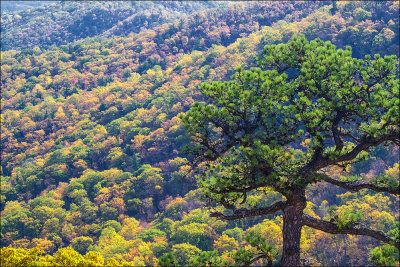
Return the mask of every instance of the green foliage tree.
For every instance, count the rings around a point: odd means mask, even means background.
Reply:
[[[205,224],[195,223],[191,223],[185,225],[179,226],[176,230],[171,236],[171,240],[178,244],[181,243],[188,243],[197,247],[203,250],[210,250],[212,247],[212,239],[209,233],[211,229]]]
[[[155,256],[159,258],[166,253],[168,253],[170,249],[168,243],[164,241],[159,241],[151,243],[151,250]]]
[[[310,42],[303,36],[295,36],[287,44],[265,46],[263,57],[259,61],[259,67],[244,71],[239,67],[232,81],[203,84],[201,91],[208,98],[208,102],[194,103],[189,111],[181,117],[192,143],[186,150],[192,158],[192,166],[199,172],[198,183],[205,195],[223,206],[226,210],[213,212],[210,216],[228,220],[283,212],[283,252],[280,264],[284,266],[298,266],[300,262],[300,240],[302,227],[306,226],[333,234],[348,234],[369,236],[400,248],[400,243],[382,232],[369,229],[350,223],[344,225],[318,219],[303,212],[306,207],[306,188],[318,182],[326,182],[351,191],[366,189],[398,195],[400,190],[398,180],[394,183],[364,181],[360,178],[348,180],[338,180],[323,173],[326,168],[337,165],[344,167],[367,158],[368,151],[381,144],[400,144],[399,88],[397,56],[366,56],[364,60],[352,58],[350,46],[344,50],[336,48],[333,44],[316,39]],[[279,192],[285,198],[268,207],[247,203],[249,193],[267,192],[266,188]],[[309,143],[305,150],[298,147],[301,142]]]
[[[172,246],[172,254],[176,260],[179,266],[183,266],[188,264],[190,258],[197,256],[200,254],[201,250],[195,246],[192,245],[187,243],[183,243]]]
[[[369,259],[377,266],[396,266],[396,262],[400,261],[399,260],[399,250],[394,247],[387,244],[386,245],[378,247],[375,248],[371,250],[371,254]],[[392,256],[395,255],[394,257]]]
[[[117,221],[113,220],[109,220],[106,222],[105,223],[102,228],[105,229],[108,227],[112,227],[115,231],[116,232],[117,232],[121,231],[122,227],[120,223]]]
[[[172,267],[177,266],[177,262],[175,256],[171,253],[165,253],[164,255],[160,257],[158,262],[159,266],[165,267],[170,266]]]
[[[201,252],[199,256],[194,257],[190,260],[190,264],[193,266],[230,266],[233,264],[232,263],[224,259],[220,256],[218,256],[218,251],[214,250],[215,251],[205,251]]]
[[[166,235],[167,234],[162,231],[161,230],[152,228],[153,229],[149,229],[145,230],[141,233],[140,233],[138,237],[142,239],[143,241],[148,242],[152,242],[156,236],[157,237],[166,236]]]
[[[168,235],[166,236],[170,236],[171,232],[172,234],[173,226],[174,222],[170,219],[168,218],[164,218],[161,222],[155,225],[155,229],[156,228],[162,231]]]
[[[80,237],[75,238],[71,241],[71,245],[73,249],[83,255],[86,253],[89,246],[93,245],[93,239],[89,237],[82,236]]]

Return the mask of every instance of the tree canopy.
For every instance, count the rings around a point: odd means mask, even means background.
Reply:
[[[384,176],[368,181],[356,176],[340,180],[328,175],[329,168],[336,166],[343,168],[367,159],[371,149],[380,145],[400,144],[400,134],[398,64],[396,56],[367,56],[363,59],[352,58],[352,48],[338,49],[333,44],[316,39],[309,42],[301,35],[292,38],[288,43],[266,46],[256,68],[245,71],[239,68],[230,81],[205,83],[200,89],[207,98],[207,102],[195,102],[187,113],[181,116],[192,143],[186,149],[198,173],[198,183],[206,196],[222,205],[226,209],[211,213],[212,217],[231,220],[247,217],[272,214],[279,211],[283,212],[283,252],[281,264],[287,266],[295,266],[300,264],[300,239],[302,226],[307,226],[333,234],[348,234],[369,236],[400,248],[400,243],[384,233],[356,225],[357,215],[343,224],[343,216],[330,221],[320,220],[303,212],[307,204],[305,189],[310,185],[319,182],[327,182],[351,191],[366,189],[399,195],[399,181]],[[280,193],[283,199],[268,207],[250,203],[248,196],[262,193],[269,194],[270,189]]]
[[[399,3],[395,1],[336,1],[334,7],[330,1],[215,2],[112,2],[64,1],[62,5],[52,4],[11,13],[2,11],[1,92],[1,145],[0,192],[1,242],[0,265],[36,265],[59,265],[53,258],[82,265],[88,260],[111,265],[125,264],[153,266],[159,261],[169,265],[184,262],[195,265],[257,265],[275,263],[281,258],[283,248],[281,232],[283,221],[282,213],[228,220],[209,217],[206,199],[202,198],[187,164],[189,158],[179,151],[189,140],[178,114],[187,112],[194,101],[205,101],[198,87],[203,82],[228,81],[238,65],[246,69],[256,65],[265,45],[285,43],[294,35],[303,33],[309,41],[318,37],[341,48],[351,45],[353,58],[364,58],[365,54],[397,55],[399,51]],[[399,199],[386,192],[367,190],[349,192],[330,183],[320,182],[306,186],[307,206],[304,212],[314,218],[332,221],[342,228],[350,226],[360,219],[363,227],[382,231],[392,236],[398,234]],[[304,226],[301,237],[301,257],[311,264],[368,266],[372,263],[394,265],[391,255],[399,252],[393,245],[381,246],[380,241],[366,236],[334,235]],[[347,181],[346,175],[365,175],[366,181],[390,181],[396,187],[399,174],[399,145],[385,147],[381,145],[370,153],[370,158],[343,170],[337,166],[326,168],[325,174],[338,181]],[[246,193],[246,200],[239,208],[265,208],[286,198],[271,188],[263,187]],[[310,146],[311,137],[293,144],[293,148],[304,150]],[[233,215],[218,207],[215,211],[228,215]]]

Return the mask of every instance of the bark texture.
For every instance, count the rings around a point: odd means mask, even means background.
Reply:
[[[303,211],[306,207],[306,203],[305,192],[303,191],[291,196],[288,200],[289,205],[286,206],[283,210],[283,227],[282,231],[283,237],[283,251],[282,258],[280,262],[280,266],[300,266],[300,246],[301,230],[303,226]]]
[[[249,217],[259,216],[273,214],[278,211],[281,210],[287,205],[286,202],[279,201],[271,206],[266,208],[257,208],[249,210],[247,209],[235,209],[232,215],[226,215],[222,213],[218,212],[214,212],[210,214],[210,217],[216,217],[221,219],[230,220],[234,220],[242,218]]]

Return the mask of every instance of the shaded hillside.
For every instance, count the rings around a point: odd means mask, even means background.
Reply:
[[[52,45],[59,45],[64,44],[88,37],[98,36],[107,31],[111,31],[119,25],[130,25],[129,30],[120,34],[136,33],[146,29],[182,18],[191,13],[201,10],[226,5],[222,2],[170,2],[158,1],[154,2],[142,1],[111,2],[79,1],[74,2],[68,1],[58,1],[55,3],[49,4],[44,7],[2,14],[2,23],[1,27],[2,35],[2,50],[8,50],[10,49],[21,50],[37,46],[41,48],[46,48]]]
[[[6,12],[13,12],[21,10],[30,9],[34,8],[48,4],[54,3],[56,1],[1,1],[1,12],[2,14]]]

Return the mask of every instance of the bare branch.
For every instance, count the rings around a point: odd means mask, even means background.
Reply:
[[[377,231],[361,227],[357,227],[345,228],[340,229],[336,224],[326,221],[318,219],[308,215],[303,214],[302,221],[303,219],[303,224],[312,228],[326,232],[332,234],[344,234],[359,235],[372,237],[385,243],[391,244],[395,246],[396,248],[400,249],[400,242],[396,241],[390,237],[386,235],[381,231]]]
[[[339,135],[344,137],[348,137],[357,142],[359,143],[362,141],[358,138],[357,138],[351,134],[349,133],[339,132]]]
[[[270,186],[270,183],[268,183],[264,181],[264,182],[258,184],[254,183],[245,188],[239,187],[232,187],[221,189],[223,190],[219,189],[210,188],[209,190],[213,193],[218,194],[237,193],[247,192],[258,188],[261,187],[265,187]]]
[[[368,189],[373,190],[377,192],[387,192],[394,195],[400,195],[400,185],[396,188],[384,187],[379,186],[369,183],[359,181],[353,182],[349,182],[339,181],[337,180],[332,178],[325,174],[319,174],[322,179],[327,182],[351,191],[359,191],[363,189]]]
[[[210,213],[210,217],[214,217],[227,220],[233,220],[242,218],[249,217],[259,216],[272,214],[278,211],[283,209],[287,204],[286,202],[280,201],[266,208],[255,208],[250,210],[246,209],[236,209],[232,215],[226,215],[222,213],[218,212],[214,212]]]

